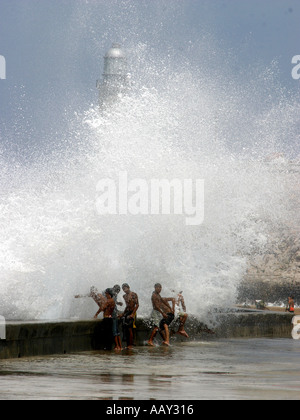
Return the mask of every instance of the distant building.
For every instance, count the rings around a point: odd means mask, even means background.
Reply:
[[[118,99],[123,94],[127,91],[128,87],[128,77],[127,60],[126,56],[124,52],[119,44],[114,43],[110,49],[109,49],[104,58],[104,64],[103,79],[97,82],[97,87],[99,90],[99,104],[101,109],[114,104]]]

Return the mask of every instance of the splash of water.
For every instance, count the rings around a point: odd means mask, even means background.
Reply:
[[[0,246],[0,281],[1,313],[9,319],[47,319],[71,317],[90,317],[96,309],[90,301],[74,301],[73,296],[78,293],[86,293],[93,284],[100,290],[126,281],[141,296],[140,315],[148,315],[150,311],[150,298],[155,282],[163,283],[163,295],[170,295],[172,289],[183,289],[189,311],[204,318],[209,311],[234,304],[238,286],[245,272],[248,256],[265,248],[270,230],[283,225],[288,217],[286,202],[289,190],[284,174],[265,162],[265,156],[279,149],[289,134],[299,109],[280,93],[280,102],[265,104],[265,91],[273,89],[273,79],[265,73],[242,86],[232,80],[222,80],[186,66],[177,71],[163,63],[146,65],[145,45],[139,45],[132,53],[143,70],[133,85],[131,94],[121,99],[115,107],[103,114],[94,106],[82,115],[77,115],[70,121],[65,147],[29,165],[14,163],[10,157],[2,156],[0,215],[2,238]],[[202,226],[187,227],[181,216],[100,216],[96,210],[96,185],[101,178],[117,179],[119,171],[127,171],[130,178],[155,179],[204,179],[206,184],[205,193],[205,220]]]

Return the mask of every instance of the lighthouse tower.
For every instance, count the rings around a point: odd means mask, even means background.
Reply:
[[[122,94],[126,92],[128,85],[127,60],[124,52],[119,44],[114,43],[110,49],[109,49],[104,58],[104,68],[103,77],[101,81],[97,81],[97,87],[99,90],[99,104],[101,109],[114,104]]]

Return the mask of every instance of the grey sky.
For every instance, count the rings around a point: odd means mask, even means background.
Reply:
[[[5,57],[7,65],[7,80],[0,80],[0,121],[2,134],[8,127],[16,129],[21,123],[27,125],[27,133],[34,133],[38,124],[40,132],[53,129],[53,123],[68,109],[85,108],[98,99],[94,81],[101,75],[103,54],[113,41],[120,41],[131,48],[139,42],[145,43],[160,55],[171,51],[174,57],[186,58],[195,67],[203,60],[209,60],[210,50],[203,51],[203,44],[207,39],[210,46],[214,45],[211,55],[220,53],[232,61],[232,68],[240,72],[257,63],[268,66],[273,60],[277,60],[282,84],[292,90],[299,90],[300,82],[291,78],[292,57],[300,53],[300,0],[0,0],[0,54]]]

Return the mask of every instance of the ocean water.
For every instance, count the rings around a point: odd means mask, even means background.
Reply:
[[[92,316],[94,311],[88,301],[74,301],[74,294],[87,293],[92,285],[102,290],[109,286],[126,282],[140,295],[142,316],[150,313],[150,298],[155,282],[162,282],[166,296],[173,289],[184,290],[190,313],[204,317],[210,307],[227,307],[235,303],[238,285],[246,272],[248,256],[266,250],[270,232],[281,232],[291,220],[297,220],[297,212],[289,198],[292,187],[288,175],[288,161],[280,159],[270,163],[265,160],[285,135],[284,128],[278,129],[278,121],[290,114],[290,106],[282,104],[267,117],[262,117],[261,109],[251,111],[252,124],[248,123],[250,110],[238,121],[234,118],[246,103],[245,92],[232,92],[209,80],[204,81],[197,72],[187,69],[180,73],[172,72],[162,86],[153,87],[151,78],[144,80],[146,87],[141,82],[107,114],[101,116],[95,107],[74,117],[67,128],[67,139],[65,144],[50,154],[42,154],[32,162],[15,162],[13,156],[2,155],[0,210],[2,237],[0,248],[0,290],[2,315],[9,319],[50,319]],[[185,215],[101,215],[96,211],[98,181],[109,178],[117,183],[120,172],[127,172],[129,180],[141,179],[149,183],[154,179],[205,180],[204,221],[200,226],[186,226]],[[232,149],[230,139],[238,129],[242,137],[241,144]],[[242,144],[255,138],[259,139],[259,145],[250,150],[243,150]],[[257,100],[264,100],[257,85]],[[137,61],[143,52],[137,50]],[[220,109],[219,87],[222,97]]]
[[[299,363],[300,349],[299,342],[291,339],[234,339],[236,340],[196,341],[176,344],[169,348],[159,347],[154,348],[142,347],[120,353],[91,352],[59,356],[0,361],[0,400],[16,399],[25,400],[108,400],[133,400],[182,401],[203,400],[300,400],[300,370]]]
[[[296,96],[281,86],[275,63],[265,68],[256,63],[246,76],[233,65],[237,57],[222,51],[209,35],[188,42],[187,56],[177,54],[169,47],[168,54],[140,40],[144,29],[133,1],[126,1],[117,14],[114,1],[107,8],[114,22],[126,22],[120,31],[127,34],[125,47],[129,58],[131,78],[131,91],[106,113],[100,113],[97,104],[78,110],[71,94],[48,95],[46,103],[44,91],[38,102],[49,110],[41,114],[41,109],[34,110],[32,120],[23,122],[20,104],[20,118],[15,121],[8,138],[5,131],[1,138],[0,215],[1,236],[0,251],[0,314],[8,319],[48,319],[92,317],[96,310],[88,300],[74,300],[74,294],[86,294],[93,285],[100,290],[126,282],[140,297],[140,316],[149,315],[151,308],[150,298],[155,282],[163,283],[163,295],[169,295],[173,289],[184,291],[189,313],[199,316],[204,321],[210,308],[227,308],[235,303],[238,287],[246,271],[249,256],[266,251],[270,232],[282,232],[291,220],[299,220],[298,209],[289,199],[294,188],[288,175],[289,159],[297,160],[299,123],[299,102]],[[186,226],[185,215],[154,215],[102,216],[97,211],[97,184],[103,179],[117,180],[120,172],[125,171],[130,179],[141,179],[149,183],[154,179],[200,179],[205,181],[204,223],[199,226]],[[89,50],[94,59],[99,56],[99,74],[102,66],[100,56],[106,52],[93,47],[99,41],[95,28],[101,7],[93,2],[77,2],[63,39],[50,38],[74,57],[78,49],[83,48],[84,35],[93,31],[94,45],[89,44]],[[38,142],[32,138],[32,121],[42,129],[45,139]],[[57,107],[65,104],[64,118],[54,123],[51,111]],[[180,11],[180,1],[168,8],[167,23]],[[12,146],[18,137],[24,140],[24,151],[17,153]],[[113,42],[102,33],[101,46]],[[167,26],[162,26],[159,33],[163,39]],[[24,3],[29,23],[32,17]],[[26,102],[26,88],[21,99]]]

